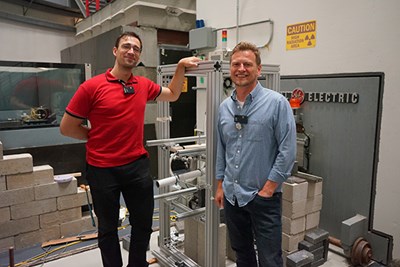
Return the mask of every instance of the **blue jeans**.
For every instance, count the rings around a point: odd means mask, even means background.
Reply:
[[[120,205],[120,193],[123,197],[129,212],[129,219],[131,227],[131,234],[128,267],[147,267],[146,254],[152,230],[152,224],[154,205],[154,201],[153,182],[149,173],[149,158],[143,157],[129,164],[121,166],[109,168],[100,168],[92,166],[88,164],[87,169],[87,178],[91,191],[95,213],[98,219],[98,245],[100,249],[104,267],[121,267],[123,263],[121,255],[118,232],[119,213]]]
[[[254,199],[244,207],[239,207],[236,202],[233,207],[225,198],[224,205],[225,219],[232,248],[236,254],[236,261],[237,267],[279,267],[283,266],[282,253],[281,247],[282,239],[281,206],[281,193],[276,193],[270,198],[264,198],[256,195]],[[254,249],[256,244],[257,251]]]

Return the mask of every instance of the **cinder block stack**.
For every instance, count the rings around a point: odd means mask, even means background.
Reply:
[[[72,236],[88,230],[96,230],[92,225],[90,214],[82,214],[82,206],[87,206],[87,200],[85,191],[77,187],[77,181],[74,177],[71,182],[63,183],[58,183],[54,182],[54,172],[52,167],[48,165],[38,166],[33,166],[33,160],[30,154],[3,155],[3,147],[0,141],[0,253],[12,246],[17,249],[27,247],[50,240],[68,236]]]
[[[322,178],[304,173],[297,172],[284,183],[282,188],[283,192],[282,199],[282,243],[283,257],[285,262],[287,256],[297,251],[299,243],[304,239],[306,232],[319,226],[320,211],[322,207]]]

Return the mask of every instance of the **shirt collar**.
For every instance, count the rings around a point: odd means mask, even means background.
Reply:
[[[262,87],[260,83],[258,81],[255,87],[249,94],[246,98],[245,102],[249,101],[252,102],[254,98],[256,98],[260,91],[261,91]],[[237,94],[236,89],[234,89],[231,95],[232,100],[236,102],[238,101],[237,98]]]
[[[107,81],[112,82],[119,82],[119,79],[118,79],[111,74],[111,72],[112,68],[111,68],[107,69],[107,70],[105,74]],[[132,73],[131,75],[126,83],[127,84],[133,84],[138,82],[136,76],[135,77]]]

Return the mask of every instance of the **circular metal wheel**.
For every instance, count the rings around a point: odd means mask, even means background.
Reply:
[[[360,237],[355,241],[353,247],[352,245],[351,255],[350,255],[353,266],[366,266],[370,263],[372,256],[372,250],[370,244],[364,238]]]

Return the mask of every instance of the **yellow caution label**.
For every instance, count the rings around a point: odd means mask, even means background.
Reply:
[[[315,47],[316,43],[316,21],[315,20],[289,25],[287,26],[286,39],[286,50],[292,50],[304,48],[308,48]]]
[[[188,79],[189,78],[185,77],[184,82],[182,88],[182,92],[188,92]]]

